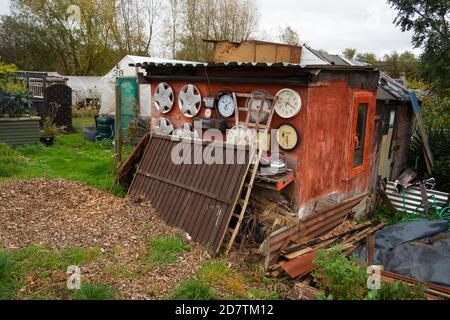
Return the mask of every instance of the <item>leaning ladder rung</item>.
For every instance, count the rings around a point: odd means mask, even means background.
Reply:
[[[239,111],[252,112],[254,112],[262,114],[270,114],[273,112],[270,110],[260,110],[257,108],[238,108]]]
[[[235,229],[231,228],[228,228],[227,231],[229,233],[233,233]]]
[[[258,124],[258,127],[260,129],[266,129],[267,127],[266,125]],[[248,123],[248,125],[246,126],[251,127],[256,127],[257,125],[256,123]]]
[[[240,219],[240,215],[236,213],[234,213],[233,216],[234,217],[238,219]]]

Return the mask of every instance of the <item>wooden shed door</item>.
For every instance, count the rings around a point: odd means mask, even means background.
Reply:
[[[383,134],[381,143],[380,154],[380,159],[379,164],[378,173],[382,178],[386,178],[391,179],[392,164],[393,160],[393,155],[391,151],[392,142],[394,130],[395,116],[396,113],[395,110],[391,110],[388,117],[388,123],[383,124]]]

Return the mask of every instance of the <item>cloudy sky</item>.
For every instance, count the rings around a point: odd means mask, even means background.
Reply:
[[[279,27],[292,26],[300,35],[301,41],[308,43],[312,48],[324,49],[332,53],[339,53],[347,47],[357,48],[359,52],[374,52],[380,56],[395,50],[399,51],[412,50],[411,42],[411,33],[402,33],[393,23],[396,13],[386,4],[386,0],[262,0],[255,0],[259,9],[261,31],[265,33],[276,34]],[[0,0],[0,13],[7,13],[9,0]],[[419,49],[414,51],[416,55],[420,53]]]

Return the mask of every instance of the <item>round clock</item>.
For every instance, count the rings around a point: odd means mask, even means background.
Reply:
[[[281,149],[288,151],[293,150],[297,145],[299,141],[299,137],[296,130],[292,125],[288,124],[281,124],[277,129],[277,141]]]
[[[218,95],[218,96],[216,105],[217,109],[221,116],[227,118],[233,115],[234,114],[236,105],[232,95],[228,93],[222,93]]]
[[[301,108],[302,102],[301,98],[298,92],[290,89],[281,89],[277,94],[277,99],[275,103],[275,110],[278,115],[283,118],[291,118],[298,114]]]
[[[157,108],[160,113],[165,113],[169,112],[172,108],[174,103],[174,94],[172,89],[167,83],[163,82],[161,82],[156,86],[153,97],[154,97],[154,101]]]
[[[247,109],[248,108],[254,109],[258,109],[261,107],[262,101],[261,99],[254,99],[248,98],[246,102]],[[270,93],[265,90],[261,89],[257,89],[251,93],[254,95],[261,96],[270,96]],[[272,106],[272,101],[270,100],[266,100],[264,101],[263,110],[266,111],[270,111],[270,110]],[[260,113],[259,116],[259,122],[261,123],[265,123],[269,116],[269,114],[267,113]],[[258,112],[250,112],[250,119],[252,122],[256,122],[258,117]]]
[[[199,113],[202,102],[201,94],[198,88],[191,84],[188,84],[181,89],[179,93],[178,100],[178,105],[180,110],[184,116],[191,118],[195,116]]]

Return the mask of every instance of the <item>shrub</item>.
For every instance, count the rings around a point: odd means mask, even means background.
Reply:
[[[0,143],[0,177],[10,177],[14,175],[20,171],[21,166],[19,157],[16,151],[4,143]]]
[[[212,290],[207,284],[200,280],[196,278],[191,279],[186,281],[180,284],[175,290],[170,297],[170,299],[177,300],[215,300],[216,298]]]
[[[424,288],[420,286],[412,286],[399,281],[395,281],[391,283],[381,283],[381,288],[378,290],[373,290],[369,291],[367,287],[367,276],[365,267],[358,264],[354,255],[350,260],[340,253],[341,249],[339,245],[328,250],[318,250],[317,257],[314,262],[318,269],[313,272],[314,280],[319,283],[321,288],[325,292],[317,298],[330,300],[334,299],[339,300],[407,300],[424,299]]]
[[[151,263],[162,265],[172,264],[177,262],[177,258],[176,254],[186,251],[189,247],[183,243],[181,237],[175,235],[170,237],[156,237],[151,239],[149,245],[148,255],[147,256]]]
[[[337,246],[329,250],[318,250],[317,257],[313,262],[317,266],[317,270],[313,272],[314,279],[319,283],[321,288],[326,292],[326,299],[330,298],[340,300],[347,300],[360,299],[364,298],[366,291],[366,286],[367,276],[365,270],[358,265],[356,258],[348,259],[343,255],[341,253],[341,246]]]
[[[82,285],[80,289],[75,291],[73,296],[74,300],[116,300],[116,293],[114,289],[108,285],[100,283],[95,284],[86,284]]]
[[[31,98],[29,93],[14,93],[0,92],[0,117],[18,117],[28,115],[31,113],[31,109],[32,103]]]
[[[409,285],[397,280],[389,283],[381,283],[381,289],[374,292],[376,298],[380,300],[425,300],[424,292],[425,288],[421,286]]]

